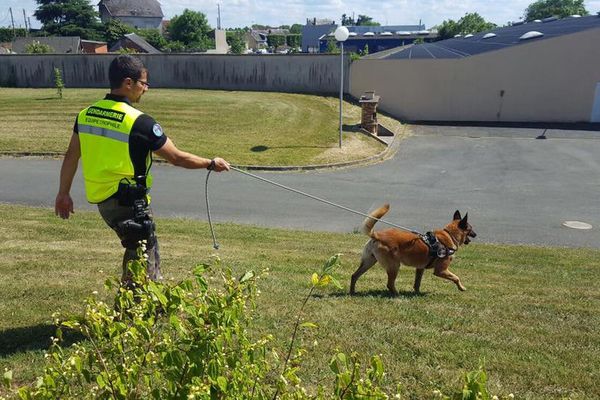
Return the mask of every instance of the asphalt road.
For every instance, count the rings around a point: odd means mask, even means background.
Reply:
[[[256,173],[266,178],[362,212],[367,212],[386,202],[391,203],[391,212],[384,218],[400,225],[423,231],[439,227],[449,221],[455,209],[469,213],[469,220],[478,234],[477,242],[568,246],[600,248],[600,218],[599,179],[600,132],[547,130],[545,140],[534,139],[543,133],[542,129],[420,126],[414,129],[415,135],[404,140],[395,158],[376,165],[318,172],[290,173]],[[360,226],[362,217],[262,182],[236,172],[211,174],[209,189],[213,221],[324,231],[351,232]],[[52,207],[58,183],[61,160],[22,159],[0,158],[0,202]],[[158,217],[187,217],[205,220],[204,187],[205,171],[191,171],[164,165],[154,165],[153,210]],[[85,200],[82,181],[79,175],[72,191],[77,209],[94,209]],[[579,220],[593,225],[592,230],[575,230],[561,226],[564,220]]]

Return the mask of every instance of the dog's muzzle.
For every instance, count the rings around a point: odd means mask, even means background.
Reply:
[[[474,238],[478,235],[473,231],[470,231],[467,235],[466,239],[465,240],[464,244],[469,244],[471,240],[470,238]]]

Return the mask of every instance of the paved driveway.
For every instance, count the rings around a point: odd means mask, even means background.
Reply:
[[[547,130],[547,140],[535,140],[544,130],[536,129],[420,126],[414,128],[415,135],[404,140],[394,159],[377,165],[340,170],[304,173],[257,173],[261,176],[363,212],[387,202],[391,203],[391,212],[386,218],[395,223],[423,231],[445,224],[456,209],[467,212],[481,242],[514,243],[600,248],[600,219],[599,179],[600,134],[594,132]],[[235,172],[225,174],[212,174],[209,188],[213,220],[310,230],[350,232],[360,227],[363,218],[267,184]],[[12,159],[0,159],[0,202],[52,206],[58,183],[60,160]],[[155,164],[154,212],[160,217],[176,216],[206,219],[204,200],[204,171],[192,171]],[[77,208],[92,209],[85,203],[81,181],[78,176],[73,191]],[[583,231],[566,228],[561,225],[564,220],[580,220],[594,225],[592,230]],[[209,241],[209,232],[198,232]]]

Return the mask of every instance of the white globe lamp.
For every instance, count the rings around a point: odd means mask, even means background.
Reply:
[[[340,26],[335,30],[334,35],[337,41],[343,42],[347,40],[349,36],[349,30],[344,26]]]

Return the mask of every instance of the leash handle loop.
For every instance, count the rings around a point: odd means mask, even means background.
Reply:
[[[205,196],[207,211],[208,220],[211,233],[213,242],[213,247],[216,251],[217,250],[219,249],[219,245],[217,241],[214,229],[212,223],[210,211],[210,206],[208,194],[208,183],[209,177],[212,171],[212,169],[208,169],[205,182]]]

